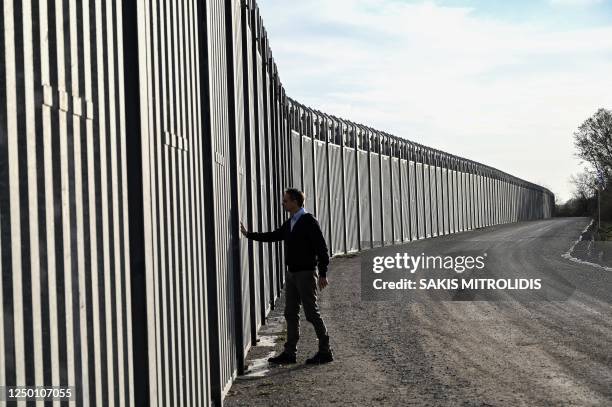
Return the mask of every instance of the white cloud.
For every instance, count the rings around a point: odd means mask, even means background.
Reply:
[[[602,0],[549,0],[549,3],[553,5],[572,6],[590,6],[596,4],[602,3],[604,1]]]
[[[599,107],[612,105],[612,28],[592,28],[567,31],[560,28],[553,30],[532,24],[500,22],[475,16],[469,8],[442,7],[432,2],[417,4],[380,0],[313,0],[288,4],[279,0],[260,0],[263,15],[283,83],[290,96],[308,105],[407,138],[488,164],[528,180],[545,184],[563,200],[569,197],[570,186],[566,183],[571,173],[578,170],[571,139],[573,130]]]

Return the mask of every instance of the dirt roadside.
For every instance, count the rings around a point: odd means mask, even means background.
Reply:
[[[320,302],[322,313],[329,330],[336,360],[330,364],[313,367],[304,365],[304,360],[316,351],[316,339],[314,331],[303,315],[298,364],[272,368],[261,377],[239,377],[224,400],[227,406],[346,405],[374,406],[383,405],[406,406],[610,406],[612,402],[612,308],[609,303],[577,293],[566,301],[521,304],[517,302],[459,301],[411,303],[360,301],[360,257],[333,260],[330,269],[331,286],[322,293]],[[470,234],[471,244],[495,246],[496,240],[503,241],[503,251],[497,255],[490,249],[492,259],[499,258],[499,268],[511,258],[522,255],[519,264],[547,262],[553,275],[557,273],[565,278],[582,273],[579,278],[602,279],[596,284],[610,284],[610,278],[562,259],[561,254],[579,234],[583,224],[559,224],[559,228],[566,231],[563,241],[551,240],[557,226],[546,223],[545,227],[515,226],[522,233],[515,250],[509,243],[514,232],[511,225]],[[261,330],[265,334],[283,335],[282,312],[285,299],[281,297],[269,319],[275,322]],[[250,361],[271,352],[271,347],[257,346],[249,354]],[[282,338],[273,348],[279,352],[282,348]],[[431,245],[436,243],[423,241],[416,244]]]

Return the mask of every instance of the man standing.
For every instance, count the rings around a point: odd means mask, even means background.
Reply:
[[[299,318],[300,302],[303,306],[306,319],[313,324],[319,343],[319,351],[312,357],[306,360],[306,364],[318,364],[331,362],[334,358],[330,348],[328,332],[320,314],[317,302],[317,293],[328,285],[326,275],[329,262],[328,249],[317,219],[304,209],[304,193],[296,189],[287,189],[284,194],[282,204],[284,209],[291,213],[291,218],[284,222],[282,226],[274,231],[258,233],[254,232],[248,232],[241,222],[241,231],[247,238],[264,242],[284,241],[286,267],[287,265],[285,291],[286,301],[284,314],[287,326],[287,338],[283,352],[267,360],[272,363],[296,363],[297,343],[299,339]]]

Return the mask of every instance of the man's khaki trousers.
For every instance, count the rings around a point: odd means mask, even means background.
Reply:
[[[329,338],[327,330],[323,320],[322,320],[317,302],[318,286],[318,274],[316,270],[306,270],[294,272],[286,271],[286,280],[285,293],[286,299],[284,315],[287,323],[287,340],[285,344],[285,352],[292,355],[296,355],[299,336],[299,318],[300,304],[303,304],[306,320],[312,323],[319,341],[319,351],[324,352],[329,352]]]

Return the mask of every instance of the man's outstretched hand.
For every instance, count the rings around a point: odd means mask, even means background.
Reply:
[[[247,236],[248,231],[247,230],[244,226],[242,222],[240,222],[240,229],[241,233],[245,236]]]
[[[320,290],[322,290],[329,285],[328,281],[326,277],[322,277],[320,276],[318,280],[318,285]]]

